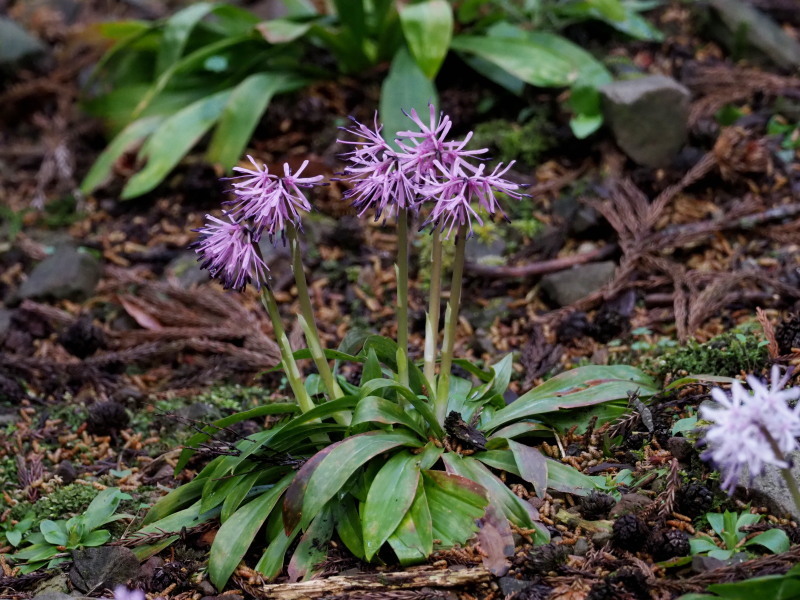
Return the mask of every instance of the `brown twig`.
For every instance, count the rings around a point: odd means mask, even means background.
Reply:
[[[560,258],[536,262],[518,266],[491,266],[472,263],[466,263],[465,268],[469,274],[490,278],[523,278],[566,270],[574,266],[610,257],[618,250],[618,245],[610,244],[592,251]]]

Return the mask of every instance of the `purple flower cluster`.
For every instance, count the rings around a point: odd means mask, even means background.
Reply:
[[[751,479],[761,473],[768,463],[784,469],[788,466],[784,456],[800,448],[797,438],[800,434],[800,404],[790,409],[788,402],[800,398],[800,387],[784,389],[788,376],[781,377],[778,366],[773,366],[769,388],[755,376],[746,377],[752,393],[747,390],[737,381],[732,386],[730,396],[717,387],[710,392],[718,407],[701,407],[700,418],[713,422],[706,431],[703,442],[707,448],[702,455],[702,459],[711,461],[723,474],[722,488],[732,494],[746,468]]]
[[[445,141],[452,126],[450,117],[437,113],[431,104],[429,122],[424,123],[413,108],[408,116],[419,130],[398,132],[398,150],[394,150],[381,136],[381,128],[375,120],[374,130],[354,120],[354,126],[343,130],[360,139],[356,141],[339,140],[341,143],[354,146],[353,150],[345,154],[350,164],[345,168],[344,179],[353,185],[345,195],[362,215],[369,209],[374,209],[376,218],[391,217],[397,209],[418,210],[426,201],[432,201],[435,205],[424,225],[433,224],[449,236],[455,227],[466,225],[472,234],[472,221],[483,224],[479,211],[491,215],[502,211],[495,196],[497,191],[519,200],[524,195],[516,191],[520,186],[502,178],[514,161],[502,169],[500,165],[490,174],[485,174],[485,164],[472,165],[469,158],[485,153],[487,149],[467,150],[466,146],[472,135],[471,131],[462,141]]]
[[[267,166],[259,166],[252,157],[248,156],[255,169],[235,167],[234,171],[241,174],[232,178],[233,186],[232,191],[236,197],[232,209],[224,212],[225,220],[206,214],[206,225],[197,230],[201,238],[192,245],[200,257],[201,267],[209,270],[212,277],[219,278],[226,289],[243,290],[249,282],[258,289],[267,282],[269,270],[260,255],[257,244],[265,234],[273,241],[277,235],[282,235],[289,224],[300,229],[300,214],[311,210],[311,206],[300,189],[320,185],[323,176],[299,177],[309,162],[304,162],[297,171],[293,174],[288,164],[284,164],[284,173],[282,177],[269,173]]]

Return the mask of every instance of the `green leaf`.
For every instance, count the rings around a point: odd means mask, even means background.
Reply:
[[[374,379],[379,379],[383,378],[383,374],[381,366],[374,348],[369,348],[366,361],[365,360],[362,370],[361,383],[362,387],[365,383]]]
[[[123,190],[121,197],[129,200],[153,190],[172,170],[218,119],[232,91],[226,90],[193,103],[165,120],[160,127],[147,141],[142,148],[140,156],[147,159],[147,165],[129,180]]]
[[[300,531],[299,525],[289,535],[282,529],[278,532],[277,536],[272,539],[255,568],[256,571],[263,574],[268,580],[272,580],[280,574],[283,569],[285,555],[289,548]]]
[[[428,114],[428,104],[438,105],[438,99],[435,87],[422,71],[406,49],[402,48],[396,54],[392,62],[388,75],[384,81],[381,90],[379,116],[384,125],[383,136],[388,143],[394,146],[394,141],[399,131],[409,130],[410,122],[404,115],[403,111],[409,112],[412,108],[422,115]]]
[[[366,560],[370,561],[398,526],[410,508],[415,497],[420,478],[420,471],[417,456],[403,450],[391,457],[378,472],[370,487],[362,515],[364,548]]]
[[[509,440],[508,445],[513,456],[522,478],[532,484],[536,494],[539,498],[543,498],[547,490],[548,484],[548,463],[546,459],[537,449]]]
[[[564,493],[568,493],[580,496],[587,496],[593,491],[597,489],[602,489],[605,478],[597,476],[589,476],[559,461],[547,459],[548,471],[548,488]]]
[[[745,546],[760,545],[765,547],[775,554],[788,551],[790,547],[790,541],[785,531],[776,528],[764,532],[746,542]]]
[[[459,475],[430,470],[423,472],[424,491],[430,513],[433,537],[441,541],[442,547],[450,547],[456,544],[464,544],[477,530],[475,520],[483,516],[488,502],[487,492],[481,485],[470,479]]]
[[[444,432],[436,417],[427,401],[424,397],[418,397],[412,390],[396,381],[388,379],[374,379],[364,384],[359,390],[363,398],[372,395],[377,391],[383,389],[390,389],[396,391],[409,401],[428,424],[436,437],[444,437]]]
[[[297,545],[288,566],[288,576],[290,582],[305,581],[312,578],[316,573],[315,568],[327,558],[328,547],[334,528],[333,516],[330,506],[325,506],[312,521]]]
[[[565,409],[586,407],[606,402],[628,398],[628,393],[638,390],[641,397],[646,397],[659,392],[657,384],[640,370],[626,365],[580,367],[562,373],[524,394],[507,407],[496,412],[492,419],[483,425],[483,429],[489,431],[511,422],[536,415]]]
[[[424,430],[420,424],[413,419],[409,413],[401,408],[397,403],[375,396],[369,396],[359,401],[354,412],[351,426],[366,422],[376,422],[386,424],[402,424],[414,431],[424,438],[426,437]]]
[[[12,556],[17,560],[24,560],[29,562],[33,562],[46,560],[59,553],[59,550],[54,545],[47,543],[42,544],[35,544],[17,552]]]
[[[111,539],[111,533],[107,530],[96,530],[90,532],[82,537],[80,544],[83,546],[94,547],[103,545]]]
[[[709,524],[717,535],[722,536],[725,526],[724,518],[722,513],[706,513],[706,519],[708,520]]]
[[[271,73],[257,73],[245,79],[234,88],[223,110],[209,145],[206,158],[213,163],[219,163],[226,171],[234,166],[243,152],[264,112],[275,94],[284,93],[298,89],[308,84],[308,80],[291,75]]]
[[[272,19],[258,24],[256,28],[269,43],[274,44],[282,44],[291,42],[301,38],[312,28],[312,22],[299,22],[292,19],[281,19]]]
[[[405,431],[386,432],[376,431],[352,436],[333,446],[330,452],[325,456],[309,476],[302,507],[302,524],[308,524],[322,508],[342,487],[356,470],[363,466],[371,459],[384,452],[402,445],[416,447],[422,446],[417,437]],[[299,480],[301,472],[297,472]]]
[[[183,510],[169,514],[158,520],[152,521],[138,531],[142,534],[155,533],[162,534],[166,532],[175,532],[176,535],[155,544],[136,547],[134,552],[140,561],[151,556],[178,539],[181,529],[194,527],[218,516],[220,512],[219,506],[205,513],[199,511],[200,502],[196,502]],[[190,486],[195,482],[193,481],[173,491],[179,491],[184,487]],[[155,506],[147,516],[149,518],[158,505]]]
[[[222,589],[235,569],[246,553],[257,533],[277,503],[281,495],[289,486],[295,476],[294,472],[286,475],[266,492],[262,494],[238,510],[221,526],[215,537],[210,552],[208,568],[210,579],[218,589]]]
[[[433,552],[433,533],[432,518],[425,491],[424,479],[421,479],[418,484],[414,500],[410,509],[394,532],[387,540],[403,566],[420,562],[428,557]]]
[[[45,518],[40,524],[40,530],[46,541],[50,544],[57,546],[65,546],[67,543],[67,533],[63,522],[59,523]]]
[[[180,58],[183,53],[190,34],[197,24],[215,7],[215,3],[197,2],[177,12],[167,20],[164,26],[159,46],[159,50],[156,62],[156,75],[160,75]]]
[[[88,195],[105,182],[108,178],[116,161],[127,151],[157,130],[164,119],[162,116],[150,116],[135,121],[130,124],[114,138],[111,142],[101,153],[95,161],[81,184],[80,188],[82,193]]]
[[[130,500],[131,495],[121,492],[119,488],[107,488],[98,494],[89,505],[83,514],[85,521],[86,530],[90,531],[110,521],[119,504],[123,499]]]
[[[336,530],[339,537],[351,553],[362,560],[366,559],[365,554],[361,520],[355,500],[352,496],[348,496],[340,502],[333,503],[333,508],[336,526]]]
[[[532,435],[544,435],[551,436],[553,431],[552,428],[538,421],[524,420],[501,428],[495,431],[490,437],[491,439],[500,438],[512,439],[519,436]]]
[[[700,554],[719,549],[719,547],[707,538],[702,537],[700,538],[694,538],[689,540],[690,546],[691,554]]]
[[[428,79],[434,79],[447,54],[452,37],[453,29],[453,16],[450,4],[445,0],[428,0],[412,4],[400,4],[398,9],[403,32],[411,54],[419,67]]]
[[[295,404],[291,403],[271,403],[248,410],[239,412],[224,418],[215,421],[210,425],[203,428],[201,432],[196,433],[189,438],[184,445],[188,446],[182,452],[176,464],[175,471],[176,476],[185,466],[195,451],[192,448],[210,439],[214,433],[222,429],[243,421],[257,418],[268,415],[298,413],[300,408]]]
[[[529,84],[541,87],[561,87],[569,85],[578,79],[578,70],[573,67],[570,62],[558,54],[556,50],[532,40],[481,36],[460,35],[453,38],[450,46],[455,50],[476,55],[508,72],[515,77]]]

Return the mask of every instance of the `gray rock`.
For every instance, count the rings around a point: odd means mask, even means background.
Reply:
[[[465,250],[465,256],[467,261],[472,263],[484,265],[502,265],[506,262],[503,256],[506,246],[504,240],[499,237],[493,237],[488,241],[484,241],[477,236],[473,236],[467,240]]]
[[[66,573],[61,572],[39,582],[34,586],[33,593],[35,598],[42,600],[64,600],[64,597],[73,598],[66,593],[70,590],[68,578]]]
[[[194,421],[210,422],[221,418],[220,410],[216,406],[203,402],[194,402],[177,410],[176,415],[184,419],[188,419]]]
[[[137,576],[139,571],[139,561],[129,548],[117,546],[101,546],[72,551],[73,565],[69,573],[70,580],[75,587],[82,592],[95,591],[105,588],[112,589],[117,585],[121,585]]]
[[[99,260],[85,250],[69,246],[61,246],[54,253],[36,266],[17,292],[17,299],[67,299],[75,301],[80,301],[87,298],[92,294],[100,279],[102,270],[102,266]]]
[[[0,405],[0,429],[4,429],[7,425],[13,425],[19,422],[21,418],[18,412],[18,408],[8,406]]]
[[[670,437],[667,442],[667,447],[671,454],[680,462],[686,462],[694,456],[696,452],[694,444],[689,439],[682,437]]]
[[[785,68],[800,68],[800,44],[791,37],[772,19],[752,6],[740,0],[709,0],[709,4],[715,9],[724,25],[729,29],[737,41],[743,37],[750,45],[763,53],[779,66]]]
[[[590,545],[586,538],[580,537],[573,546],[571,554],[578,556],[582,556],[586,555],[590,548]]]
[[[490,327],[494,322],[497,317],[501,317],[508,316],[510,300],[507,298],[493,298],[488,302],[486,306],[471,305],[463,309],[463,315],[474,329],[485,329]]]
[[[578,266],[571,269],[542,276],[541,285],[546,294],[560,306],[566,306],[575,302],[595,291],[611,280],[616,269],[616,265],[612,260]]]
[[[529,587],[533,583],[528,580],[517,579],[514,577],[506,576],[498,579],[498,584],[502,592],[506,597],[517,592],[519,592]]]
[[[632,159],[642,165],[653,167],[666,166],[671,162],[683,145],[687,137],[690,92],[675,80],[665,76],[655,75],[636,79],[614,82],[601,88],[604,116],[620,148]]]
[[[553,207],[553,212],[564,220],[569,232],[575,234],[582,234],[599,224],[600,216],[597,210],[580,202],[575,196],[563,196],[555,200]]]
[[[15,22],[9,19],[0,17],[0,68],[14,68],[22,63],[45,53],[46,49],[44,44]]]
[[[4,340],[7,333],[10,327],[11,323],[11,319],[13,312],[9,310],[0,308],[0,344]]]
[[[780,469],[771,465],[767,465],[762,474],[754,479],[752,485],[748,489],[751,493],[754,492],[758,495],[763,496],[765,502],[769,508],[778,513],[778,516],[789,515],[796,520],[800,520],[800,508],[795,505]],[[791,471],[795,481],[800,481],[800,451],[796,451],[789,456],[789,461],[793,466]],[[747,472],[741,481],[747,482]]]

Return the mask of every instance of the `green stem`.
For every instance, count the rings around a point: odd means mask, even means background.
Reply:
[[[290,386],[301,409],[304,413],[314,408],[314,404],[306,390],[290,344],[284,328],[282,324],[277,302],[270,288],[266,285],[261,288],[260,294],[261,300],[269,315],[273,325],[274,332],[280,351],[285,370]]]
[[[451,371],[461,297],[463,272],[464,266],[467,227],[465,223],[458,228],[455,249],[455,255],[450,293],[450,297],[445,315],[445,325],[440,372],[437,387],[436,404],[436,416],[440,423],[444,422],[448,401]]]
[[[334,376],[324,353],[315,319],[302,260],[302,254],[296,229],[290,225],[287,233],[290,245],[292,257],[292,265],[302,317],[301,324],[313,359],[330,400],[338,399],[344,395]]]
[[[785,482],[796,507],[800,512],[800,489],[797,482],[792,473],[791,468],[780,469],[781,474]],[[769,442],[776,458],[784,462],[786,458],[769,432],[764,426],[761,426],[761,430]]]
[[[440,314],[441,294],[442,250],[441,233],[436,227],[433,232],[431,261],[429,309],[426,321],[426,331],[424,353],[424,374],[427,381],[431,386],[430,395],[435,402],[436,392],[435,371],[436,355],[438,344]]]
[[[398,371],[400,382],[407,387],[409,383],[408,360],[408,261],[409,257],[408,222],[408,213],[407,209],[402,208],[398,210],[397,225],[398,246],[397,259],[397,306],[398,310],[397,319],[397,343],[399,348],[398,359]]]

